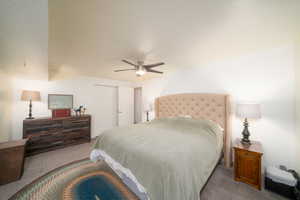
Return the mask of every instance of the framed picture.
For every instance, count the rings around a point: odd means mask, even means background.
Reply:
[[[63,109],[72,109],[73,107],[73,95],[55,94],[48,94],[48,107],[50,110]]]

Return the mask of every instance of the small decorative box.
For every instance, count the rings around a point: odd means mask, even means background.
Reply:
[[[52,110],[52,118],[68,117],[71,116],[71,110],[69,109],[54,109],[56,110]]]

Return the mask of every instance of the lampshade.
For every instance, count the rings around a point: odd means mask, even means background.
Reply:
[[[236,113],[237,117],[244,118],[256,119],[261,118],[261,113],[260,104],[254,103],[239,103],[241,104],[237,104]]]
[[[36,101],[41,101],[40,92],[38,91],[34,91],[24,90],[22,91],[21,100],[24,101],[31,101],[29,100]]]
[[[147,103],[145,106],[145,112],[149,111],[147,112],[149,112],[153,111],[154,107],[153,103],[151,102],[152,103]]]

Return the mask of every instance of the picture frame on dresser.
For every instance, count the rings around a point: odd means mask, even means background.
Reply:
[[[74,106],[74,95],[70,94],[48,94],[48,108],[49,110],[64,109],[72,109]]]
[[[71,115],[72,110],[74,106],[74,96],[70,94],[48,94],[48,109],[51,110],[52,114],[52,118],[66,117],[70,117]]]

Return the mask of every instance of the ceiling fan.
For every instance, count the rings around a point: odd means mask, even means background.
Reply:
[[[163,62],[158,63],[154,64],[151,64],[145,65],[143,61],[137,61],[137,64],[135,64],[129,61],[123,59],[122,61],[125,63],[130,65],[134,67],[133,69],[126,69],[114,70],[114,72],[129,71],[136,71],[136,75],[139,76],[141,76],[145,74],[146,72],[157,73],[163,74],[163,72],[154,70],[151,68],[154,68],[166,64]]]

